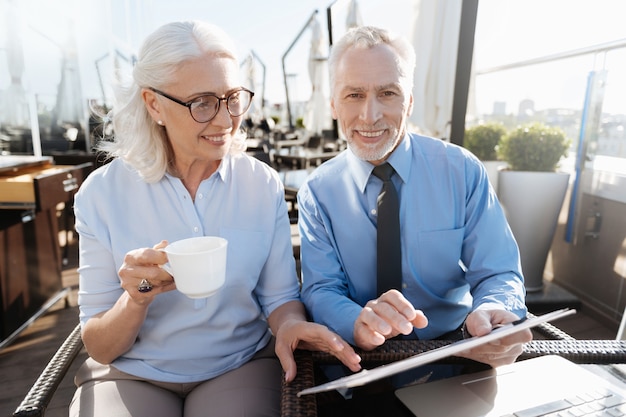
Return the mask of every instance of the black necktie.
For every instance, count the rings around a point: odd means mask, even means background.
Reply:
[[[384,163],[374,168],[373,175],[379,178],[383,181],[382,189],[378,197],[377,244],[377,290],[379,295],[391,289],[396,289],[401,290],[402,279],[401,256],[399,212],[399,201],[397,192],[391,180],[391,178],[395,171],[389,163]]]

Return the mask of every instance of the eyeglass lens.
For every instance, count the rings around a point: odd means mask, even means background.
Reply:
[[[239,90],[232,93],[228,96],[224,98],[220,98],[213,95],[207,95],[199,97],[190,103],[190,109],[192,117],[199,122],[207,122],[214,118],[217,114],[222,100],[226,102],[227,109],[230,115],[234,117],[240,116],[247,111],[251,103],[252,93],[246,90]]]

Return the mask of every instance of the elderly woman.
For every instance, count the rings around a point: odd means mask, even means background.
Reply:
[[[218,28],[198,21],[165,24],[146,39],[134,67],[130,85],[119,89],[113,120],[115,141],[105,146],[113,161],[93,172],[84,183],[75,200],[76,228],[80,235],[80,280],[79,301],[83,340],[90,357],[76,374],[77,391],[71,406],[70,416],[274,416],[279,414],[281,378],[294,379],[296,369],[292,351],[297,347],[330,351],[353,370],[359,370],[359,357],[347,343],[323,326],[307,322],[300,299],[283,188],[275,170],[243,153],[245,137],[239,129],[254,94],[240,85],[238,63],[232,41]],[[204,235],[222,236],[228,240],[226,282],[216,295],[201,299],[191,299],[176,290],[175,280],[160,266],[168,261],[162,249],[168,242]]]

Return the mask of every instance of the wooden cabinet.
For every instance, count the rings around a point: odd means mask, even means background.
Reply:
[[[77,189],[92,165],[88,163],[75,166],[54,165],[50,162],[39,166],[31,166],[21,169],[0,171],[0,209],[36,209],[40,211],[55,207],[58,203],[67,201]]]
[[[89,163],[71,166],[54,165],[50,158],[16,160],[14,164],[0,156],[0,341],[8,338],[43,307],[47,301],[63,290],[62,281],[62,254],[59,240],[60,218],[63,214],[63,207],[70,209],[74,194],[90,171],[93,164]]]

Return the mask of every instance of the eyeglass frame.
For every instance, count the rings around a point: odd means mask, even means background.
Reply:
[[[239,117],[246,113],[252,104],[252,100],[255,94],[254,92],[244,87],[240,87],[232,91],[225,97],[219,97],[218,95],[210,93],[201,95],[187,102],[178,99],[164,92],[152,87],[148,87],[151,91],[172,101],[188,108],[190,115],[195,122],[200,123],[207,123],[213,120],[219,113],[221,106],[221,102],[225,100],[227,111],[231,117]],[[196,101],[198,98],[206,96],[215,97],[218,101],[216,112],[212,117],[205,121],[198,121],[193,115],[191,107],[192,103]],[[242,91],[244,91],[250,94],[250,100],[245,110],[240,115],[233,115],[229,107],[228,101],[232,95]]]

